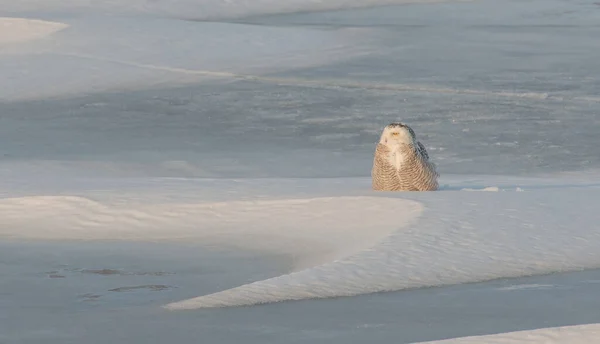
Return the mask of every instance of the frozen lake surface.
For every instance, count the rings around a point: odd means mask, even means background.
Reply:
[[[445,287],[366,295],[348,298],[312,300],[249,307],[173,312],[159,308],[164,303],[270,276],[285,270],[285,258],[274,264],[272,257],[232,252],[212,252],[188,246],[155,244],[90,243],[80,245],[12,242],[2,244],[0,271],[4,277],[2,281],[0,331],[3,343],[98,343],[126,341],[153,343],[175,342],[183,344],[203,337],[215,342],[243,341],[249,343],[279,342],[302,343],[308,341],[320,343],[346,342],[402,343],[548,327],[600,322],[598,295],[600,271],[594,270]]]

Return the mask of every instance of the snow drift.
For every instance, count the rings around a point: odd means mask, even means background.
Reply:
[[[527,192],[443,192],[427,193],[417,198],[425,204],[425,210],[420,221],[407,229],[398,231],[371,250],[363,251],[342,260],[330,262],[308,269],[208,295],[169,304],[165,307],[173,310],[247,305],[292,300],[346,296],[423,287],[465,283],[504,278],[600,267],[600,232],[596,231],[600,218],[595,204],[600,192],[596,189],[580,189],[575,188]],[[547,199],[561,200],[548,204]]]
[[[119,204],[103,203],[86,198],[69,196],[41,196],[10,198],[0,201],[1,238],[60,240],[97,240],[182,241],[234,249],[256,250],[289,255],[295,263],[287,274],[243,285],[211,294],[168,304],[166,308],[173,310],[250,305],[291,300],[333,297],[480,281],[600,267],[600,232],[596,231],[600,216],[595,209],[599,193],[597,188],[565,183],[552,185],[531,181],[518,187],[492,189],[497,192],[444,191],[428,193],[370,193],[359,196],[338,196],[303,199],[285,199],[134,205],[129,201]],[[293,189],[318,190],[314,180],[297,180]],[[357,180],[343,184],[345,188],[359,190],[364,183]],[[268,190],[271,182],[256,180],[254,188]]]
[[[9,198],[0,200],[0,237],[9,238],[56,240],[124,240],[147,241],[178,241],[193,242],[203,245],[213,245],[240,250],[257,250],[290,255],[294,261],[294,269],[300,269],[344,258],[371,247],[395,231],[411,224],[421,211],[420,203],[407,200],[370,197],[344,197],[266,201],[248,201],[192,204],[148,205],[133,207],[110,206],[81,197],[65,196],[34,196],[30,197]]]
[[[0,44],[24,42],[42,38],[64,29],[68,27],[68,25],[63,23],[49,21],[21,18],[0,17]]]
[[[547,328],[525,331],[520,331],[490,335],[464,337],[438,341],[422,342],[419,344],[474,344],[485,343],[489,344],[534,343],[538,343],[551,344],[555,343],[584,344],[590,344],[597,343],[600,336],[600,324],[588,324],[586,325],[567,326],[561,327]]]

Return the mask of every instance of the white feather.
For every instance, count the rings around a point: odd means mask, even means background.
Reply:
[[[386,127],[384,129],[379,142],[389,147],[390,153],[387,159],[391,165],[395,167],[398,170],[404,161],[405,157],[401,151],[400,146],[406,144],[413,144],[413,139],[408,129],[401,127]]]

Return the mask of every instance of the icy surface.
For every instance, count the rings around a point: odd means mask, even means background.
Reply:
[[[368,10],[282,16],[238,23],[193,22],[162,18],[102,16],[93,12],[70,16],[54,14],[50,20],[67,23],[72,26],[39,42],[6,48],[7,54],[0,54],[0,72],[7,77],[0,84],[0,97],[10,104],[2,106],[3,122],[0,128],[0,145],[5,163],[35,163],[36,169],[64,171],[84,166],[86,173],[137,176],[210,177],[360,177],[369,173],[374,143],[382,126],[395,119],[411,123],[444,173],[507,175],[587,170],[600,167],[600,122],[598,118],[600,85],[589,71],[600,70],[600,52],[595,43],[598,32],[596,21],[600,7],[584,1],[567,3],[560,1],[510,2],[510,7],[493,1],[376,8]],[[243,146],[229,139],[229,135],[244,136]],[[47,101],[46,96],[61,96],[69,99]],[[21,99],[38,99],[34,102],[17,102]]]
[[[0,42],[0,47],[6,54],[0,53],[0,70],[10,82],[0,83],[0,101],[32,100],[53,97],[63,98],[69,96],[112,91],[170,87],[216,79],[235,80],[245,76],[313,66],[362,54],[361,50],[351,46],[350,36],[359,37],[366,35],[351,29],[328,33],[307,29],[274,28],[240,24],[182,21],[168,18],[120,17],[87,14],[74,17],[49,16],[67,28],[44,40],[16,45]]]
[[[600,243],[597,206],[600,196],[600,124],[598,24],[600,6],[588,1],[487,1],[434,3],[347,10],[362,3],[347,1],[208,1],[95,1],[0,1],[5,30],[0,33],[0,221],[0,343],[189,342],[203,336],[214,342],[413,342],[599,322],[597,296]],[[370,190],[369,174],[375,142],[383,126],[396,119],[410,123],[440,169],[442,190],[431,193],[375,193]],[[274,13],[321,10],[327,6],[338,11],[268,15]],[[533,336],[561,341],[556,330]],[[168,310],[210,308],[181,312]]]
[[[204,293],[209,293],[257,279],[264,279],[285,271],[291,262],[284,256],[259,256],[241,251],[200,250],[197,245],[175,245],[167,243],[97,242],[80,243],[38,242],[20,243],[3,240],[0,246],[0,268],[4,277],[0,282],[0,340],[4,343],[101,343],[122,341],[157,344],[167,342],[187,343],[202,337],[217,343],[238,342],[256,343],[277,342],[304,343],[308,341],[323,343],[399,342],[404,343],[549,327],[600,322],[597,310],[600,304],[596,296],[600,275],[597,270],[436,288],[429,288],[393,293],[372,294],[346,298],[312,300],[280,303],[259,306],[172,312],[159,308],[165,303]],[[529,288],[517,289],[521,284]],[[545,287],[534,288],[534,283]]]
[[[439,3],[446,0],[370,0],[366,2],[358,0],[287,0],[283,1],[263,0],[163,0],[156,1],[140,0],[121,1],[117,0],[104,0],[91,2],[84,0],[23,0],[16,2],[8,0],[1,0],[0,4],[6,5],[8,9],[18,12],[25,11],[64,12],[62,11],[83,12],[96,11],[110,13],[119,13],[157,15],[199,20],[211,20],[233,18],[248,16],[292,12],[306,12],[366,7],[397,4]]]
[[[500,343],[506,344],[513,343],[559,343],[588,344],[596,343],[600,334],[600,324],[591,324],[589,325],[571,326],[567,327],[547,328],[529,331],[521,331],[496,335],[480,336],[463,338],[428,342],[421,344],[457,344],[480,343],[487,343],[491,344]]]

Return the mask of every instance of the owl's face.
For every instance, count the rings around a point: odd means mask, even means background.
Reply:
[[[387,145],[412,144],[414,144],[414,140],[416,139],[414,131],[408,126],[404,124],[397,122],[399,123],[392,123],[388,125],[384,128],[380,139],[380,143]]]

